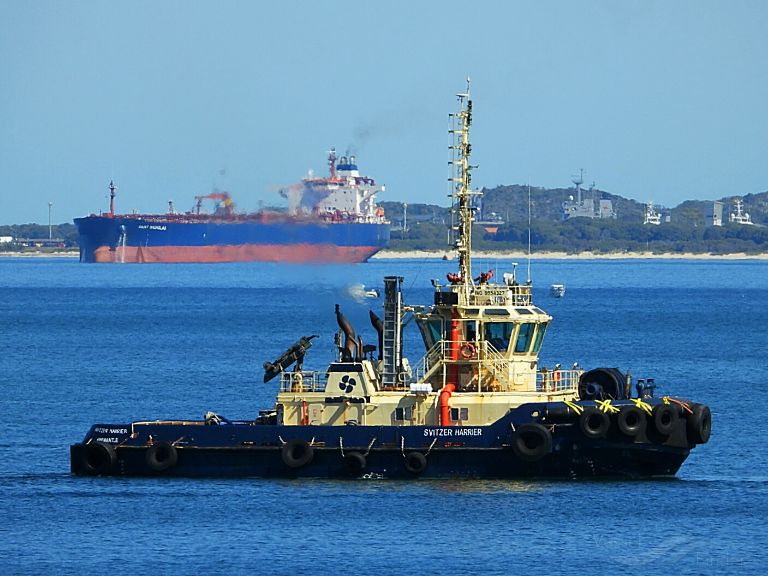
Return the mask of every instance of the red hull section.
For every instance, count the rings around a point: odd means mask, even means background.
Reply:
[[[93,251],[93,262],[104,263],[213,263],[255,261],[299,263],[358,263],[367,261],[371,256],[380,250],[380,246],[346,246],[298,244],[294,245],[230,245],[208,246],[175,246],[135,247],[129,246],[113,248],[101,246]]]

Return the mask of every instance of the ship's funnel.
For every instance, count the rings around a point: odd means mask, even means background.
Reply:
[[[317,337],[317,335],[312,335],[308,337],[302,337],[284,352],[274,363],[266,362],[262,365],[265,371],[264,378],[265,383],[281,373],[295,362],[297,363],[297,369],[301,371],[301,366],[305,354],[312,345],[311,340]]]
[[[369,315],[371,323],[377,332],[378,336],[378,360],[382,360],[383,342],[383,338],[384,328],[382,319],[377,316],[372,310],[369,310]]]
[[[364,359],[365,352],[364,351],[365,347],[361,336],[357,335],[357,348],[355,361],[359,362]]]
[[[344,333],[345,337],[344,341],[344,345],[342,349],[342,360],[348,362],[353,361],[357,356],[356,352],[357,344],[357,339],[354,330],[346,318],[341,312],[338,304],[336,304],[335,309],[336,316],[339,327]]]

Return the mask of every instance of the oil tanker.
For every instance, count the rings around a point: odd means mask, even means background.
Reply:
[[[110,205],[108,213],[94,214],[74,220],[79,232],[80,261],[95,263],[195,263],[248,261],[353,263],[364,262],[386,245],[391,233],[383,209],[376,205],[376,194],[385,190],[371,178],[360,175],[354,155],[337,157],[333,148],[328,155],[329,176],[316,177],[311,173],[299,183],[282,189],[280,193],[289,203],[285,212],[265,210],[253,213],[236,213],[231,196],[225,191],[196,197],[193,209],[184,213],[174,212],[172,201],[166,214],[115,214],[115,185],[110,181]],[[213,201],[216,207],[209,214],[203,211],[203,201]]]

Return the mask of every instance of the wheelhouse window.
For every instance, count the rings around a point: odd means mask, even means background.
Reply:
[[[548,324],[546,323],[540,323],[538,327],[534,341],[534,344],[531,352],[535,354],[539,352]]]
[[[473,320],[465,322],[465,341],[471,342],[476,340],[477,328],[477,321]]]
[[[525,323],[520,325],[515,345],[514,352],[517,353],[526,353],[529,349],[535,332],[536,324],[532,323]]]
[[[489,343],[497,350],[501,352],[506,352],[507,349],[514,330],[514,323],[510,322],[486,322],[484,325],[484,339]]]
[[[443,324],[442,319],[438,316],[434,316],[421,320],[418,323],[426,348],[430,350],[435,343],[443,339]]]
[[[487,308],[489,309],[485,309],[484,314],[488,316],[509,316],[509,311],[506,309]]]

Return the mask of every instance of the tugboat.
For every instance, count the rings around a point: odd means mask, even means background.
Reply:
[[[468,84],[466,93],[458,94],[459,110],[453,117],[452,197],[458,224],[455,230],[458,270],[443,283],[433,280],[434,301],[426,306],[407,305],[403,300],[401,276],[384,278],[383,318],[371,311],[370,318],[378,337],[377,345],[366,345],[336,305],[338,355],[324,371],[305,370],[303,364],[315,335],[301,337],[275,361],[264,364],[266,382],[279,377],[280,386],[275,405],[251,420],[230,420],[210,412],[201,420],[165,420],[93,425],[82,442],[70,446],[71,470],[75,475],[240,477],[471,478],[528,478],[651,477],[675,475],[694,447],[709,441],[712,417],[708,406],[672,396],[656,397],[653,379],[638,379],[633,391],[631,375],[615,368],[539,367],[539,353],[552,317],[533,302],[531,281],[519,282],[514,272],[504,274],[500,283],[492,282],[493,271],[473,273],[471,257],[472,196],[469,134],[473,112]],[[418,325],[427,353],[412,365],[403,353],[403,328],[411,319]]]

